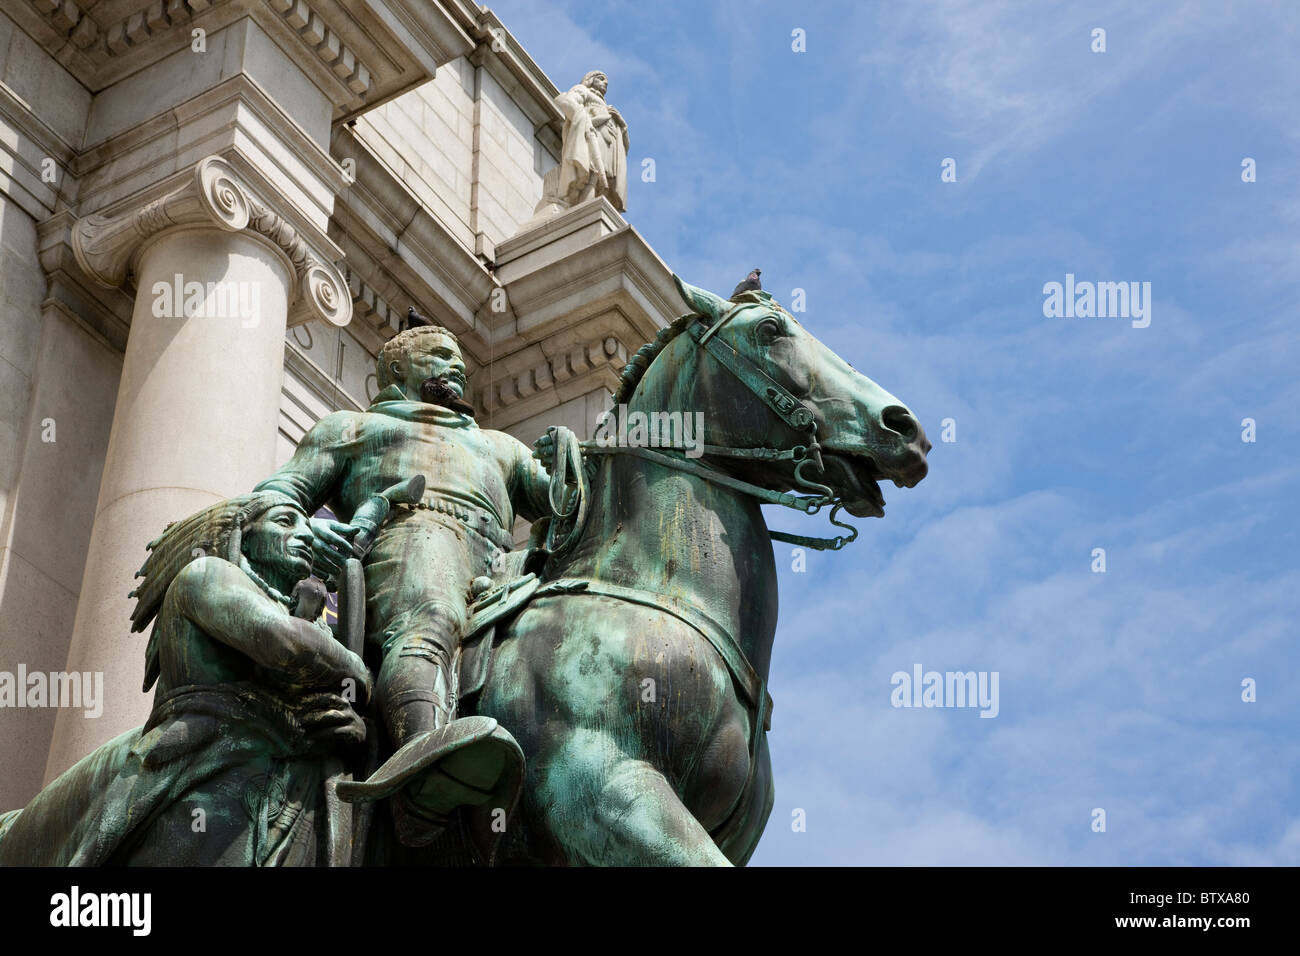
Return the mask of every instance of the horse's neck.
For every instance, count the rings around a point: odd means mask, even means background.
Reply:
[[[733,635],[760,676],[767,674],[777,616],[777,581],[770,540],[758,503],[754,499],[688,474],[627,455],[614,455],[604,458],[591,490],[591,509],[585,533],[560,575],[586,577],[683,599],[699,608]]]

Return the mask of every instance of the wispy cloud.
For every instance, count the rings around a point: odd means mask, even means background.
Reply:
[[[914,490],[886,489],[889,513],[843,553],[807,555],[807,573],[792,572],[788,547],[777,548],[782,611],[771,677],[777,805],[755,863],[1019,864],[1300,863],[1300,746],[1293,744],[1300,662],[1293,645],[1300,591],[1299,338],[1296,333],[1300,146],[1294,103],[1300,84],[1300,9],[1288,2],[1139,5],[940,0],[901,4],[498,4],[503,19],[561,86],[597,65],[610,71],[610,96],[632,125],[633,161],[656,159],[656,182],[633,181],[628,218],[679,274],[724,292],[756,264],[781,302],[797,287],[807,295],[806,325],[846,359],[912,406],[935,441],[929,478]],[[891,708],[889,675],[918,662],[928,668],[1000,671],[1001,714]],[[1152,282],[1153,324],[1044,318],[1042,286],[1069,273],[1091,280]],[[825,523],[768,509],[771,526],[812,534]],[[958,183],[940,183],[940,159],[958,159]],[[1258,182],[1240,181],[1244,156],[1258,160]],[[1107,53],[1090,52],[1092,28],[1107,30]],[[808,53],[790,51],[791,29],[806,30]],[[1245,677],[1258,680],[1258,702],[1240,700]],[[1091,810],[1107,810],[1107,832],[1092,832]],[[1257,420],[1257,442],[1240,440],[1245,417]],[[1107,573],[1090,570],[1096,547],[1106,548]],[[956,442],[939,441],[943,419],[955,421]],[[806,811],[807,832],[791,830],[792,810]]]

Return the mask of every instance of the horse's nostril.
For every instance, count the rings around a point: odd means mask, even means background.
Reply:
[[[907,443],[911,443],[917,437],[919,426],[914,416],[905,408],[901,406],[888,406],[881,414],[881,420],[885,427],[898,433]]]

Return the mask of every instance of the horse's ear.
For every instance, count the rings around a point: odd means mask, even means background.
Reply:
[[[716,320],[726,313],[731,305],[728,301],[712,293],[683,282],[675,273],[673,279],[679,293],[684,302],[692,311]]]

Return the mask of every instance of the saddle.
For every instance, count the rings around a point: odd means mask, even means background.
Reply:
[[[528,603],[542,584],[537,571],[524,572],[524,568],[535,565],[540,556],[532,547],[506,553],[501,571],[493,579],[493,584],[478,595],[468,609],[469,616],[466,628],[461,640],[458,673],[458,702],[476,697],[486,683],[492,657],[497,625],[506,622]]]
[[[533,548],[506,553],[493,578],[476,578],[468,625],[456,657],[458,718],[441,727],[416,736],[380,764],[378,748],[379,728],[374,718],[367,718],[370,744],[363,781],[344,774],[333,785],[338,800],[358,806],[361,834],[369,827],[375,802],[392,797],[398,838],[409,847],[419,847],[436,840],[459,817],[465,826],[452,828],[470,846],[472,862],[492,864],[500,845],[499,813],[512,814],[521,793],[525,758],[513,736],[493,718],[471,715],[461,702],[480,693],[489,672],[496,626],[522,607],[539,586],[537,573],[523,571],[536,558]],[[360,651],[364,632],[364,577],[360,559],[346,561],[339,605],[340,638]],[[353,845],[353,861],[365,860],[364,835]]]

